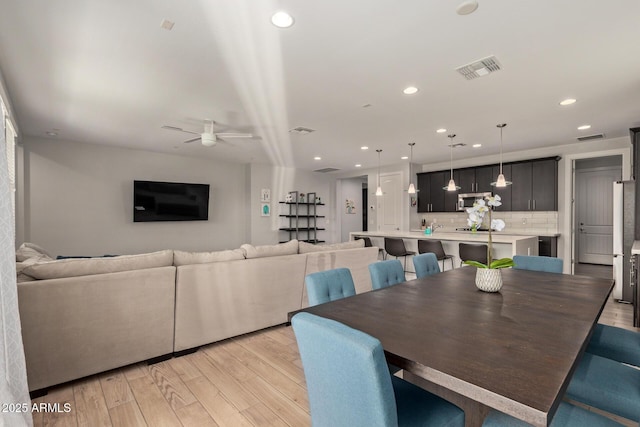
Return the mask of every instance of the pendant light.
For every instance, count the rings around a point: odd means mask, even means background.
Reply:
[[[496,181],[489,185],[501,188],[505,187],[512,184],[512,182],[506,180],[503,171],[503,158],[502,160],[503,152],[503,128],[507,126],[508,125],[504,123],[496,125],[500,130],[500,169],[499,174]]]
[[[383,196],[383,192],[380,183],[380,154],[382,151],[382,149],[377,149],[376,151],[378,154],[378,171],[377,178],[378,184],[377,189],[375,195],[378,196]]]
[[[410,146],[410,152],[409,173],[409,179],[410,183],[408,189],[408,194],[415,194],[416,190],[414,185],[412,181],[411,167],[412,161],[413,146],[416,144],[414,143],[415,142],[407,144]]]
[[[453,147],[453,139],[457,135],[453,134],[451,134],[447,136],[450,138],[450,145],[449,143],[450,149],[450,178],[449,182],[447,186],[443,187],[444,190],[451,191],[456,191],[460,189],[462,187],[457,186],[454,180],[453,175],[452,159]]]

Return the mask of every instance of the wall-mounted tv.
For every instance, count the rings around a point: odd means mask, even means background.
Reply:
[[[208,220],[209,192],[209,185],[205,184],[141,181],[135,180],[134,185],[134,192],[133,216],[134,222],[167,221],[189,221]]]

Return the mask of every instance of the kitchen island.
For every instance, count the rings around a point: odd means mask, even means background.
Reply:
[[[404,239],[407,250],[418,253],[417,241],[422,239],[429,240],[441,240],[446,254],[454,256],[454,267],[460,266],[460,259],[458,253],[458,243],[487,244],[488,238],[488,232],[453,231],[437,231],[431,234],[427,235],[420,231],[368,231],[366,232],[350,232],[350,241],[358,237],[370,237],[374,246],[384,248],[384,238],[387,237]],[[514,255],[538,255],[538,236],[516,235],[505,234],[501,232],[492,232],[493,250],[493,255],[495,259],[510,257]],[[450,263],[446,263],[445,268],[450,268]],[[409,267],[410,261],[406,265]]]

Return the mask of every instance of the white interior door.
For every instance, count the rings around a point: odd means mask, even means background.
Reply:
[[[577,222],[576,226],[578,263],[586,263],[612,265],[613,243],[613,204],[612,183],[621,179],[621,168],[604,168],[595,170],[576,170],[576,190]]]
[[[400,230],[402,215],[402,182],[400,173],[392,173],[380,175],[380,184],[384,195],[376,197],[378,206],[378,227],[380,231],[395,231]]]

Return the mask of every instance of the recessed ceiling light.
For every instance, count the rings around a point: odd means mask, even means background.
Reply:
[[[474,144],[471,146],[474,148],[478,148],[482,147],[482,144],[478,143]]]
[[[462,3],[456,8],[456,12],[460,15],[467,15],[473,13],[478,7],[478,2],[475,0],[469,0]]]
[[[440,128],[439,130],[438,128],[436,132],[439,133],[443,133],[447,132],[447,129],[443,128]]]
[[[402,155],[401,160],[407,160],[408,158],[408,156],[403,156]]]
[[[321,160],[321,157],[317,156],[313,158],[315,159],[313,160]]]
[[[591,128],[591,125],[582,125],[577,128],[579,130],[586,130]]]
[[[363,146],[359,148],[361,148],[361,150],[367,150],[370,148],[367,146]]]
[[[409,86],[403,90],[403,93],[409,95],[417,93],[419,89],[418,88],[413,86]]]
[[[359,168],[360,166],[361,168],[361,164],[355,164],[355,167]]]
[[[287,28],[292,26],[294,21],[291,15],[283,11],[279,11],[272,16],[271,21],[276,27],[283,28]]]
[[[574,104],[576,101],[576,99],[570,98],[569,98],[560,102],[559,104],[563,106],[566,106]]]

